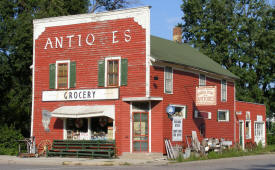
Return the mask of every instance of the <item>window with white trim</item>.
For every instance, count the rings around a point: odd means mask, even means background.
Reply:
[[[64,63],[58,63],[57,66],[57,88],[60,89],[68,88],[68,84],[69,84],[68,82],[69,78],[68,74],[69,70],[68,66],[68,62]]]
[[[107,86],[118,86],[119,78],[119,60],[107,60]]]
[[[170,67],[166,66],[164,71],[165,71],[164,77],[165,85],[165,93],[171,94],[172,92],[173,94],[173,71],[172,67]]]
[[[206,76],[203,74],[199,74],[199,86],[206,86]]]
[[[245,131],[246,139],[251,139],[251,120],[246,120],[245,123]]]
[[[107,87],[112,87],[125,86],[127,85],[128,75],[128,59],[124,58],[121,58],[120,56],[118,57],[107,57],[102,60],[99,60],[98,63],[98,86]]]
[[[225,102],[226,100],[227,102],[227,81],[225,80],[221,80],[221,101]]]
[[[50,64],[49,71],[49,85],[50,89],[65,89],[74,88],[76,85],[76,62],[68,60],[59,60],[61,61],[56,61],[56,63]]]
[[[181,117],[182,119],[186,119],[187,115],[187,106],[185,105],[180,105],[170,104],[170,106],[174,106],[175,108],[175,114],[174,112],[173,117]]]
[[[218,110],[217,115],[217,120],[220,122],[224,121],[227,122],[229,121],[229,110]]]

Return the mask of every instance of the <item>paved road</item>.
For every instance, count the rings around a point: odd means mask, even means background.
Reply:
[[[165,165],[149,165],[131,166],[133,165],[127,166],[70,166],[59,166],[31,165],[9,164],[0,164],[0,170],[81,170],[94,170],[98,169],[105,170],[121,170],[119,169],[126,170],[126,169],[137,170],[141,169],[148,170],[164,170],[168,169],[175,170],[183,170],[187,169],[198,170],[252,170],[275,170],[275,154],[269,154],[267,155],[262,155],[252,156],[233,158],[221,159],[217,160],[199,161],[180,163]]]

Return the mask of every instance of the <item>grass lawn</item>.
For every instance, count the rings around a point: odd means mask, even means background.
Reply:
[[[262,154],[271,153],[275,153],[275,145],[269,145],[263,148],[261,145],[260,145],[255,148],[248,150],[242,150],[234,148],[229,149],[227,150],[223,150],[223,152],[222,153],[214,152],[210,152],[206,155],[198,157],[193,154],[191,154],[191,157],[187,159],[182,159],[184,158],[180,156],[175,160],[171,162],[181,162],[192,161],[201,160],[216,159],[223,158],[236,157],[252,155]]]

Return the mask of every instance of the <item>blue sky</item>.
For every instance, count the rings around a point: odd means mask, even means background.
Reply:
[[[151,34],[157,36],[167,39],[172,40],[172,31],[173,27],[179,23],[182,23],[181,17],[183,16],[183,12],[181,11],[180,6],[181,6],[183,1],[181,0],[136,0],[139,2],[137,6],[152,6],[151,11]],[[275,0],[268,0],[266,1],[270,3],[269,4],[274,6],[275,4]]]
[[[182,22],[181,17],[183,16],[183,12],[181,11],[180,7],[182,3],[182,0],[139,0],[139,2],[140,2],[138,6],[152,6],[151,11],[151,34],[160,37],[167,39],[172,40],[172,28],[180,22]]]

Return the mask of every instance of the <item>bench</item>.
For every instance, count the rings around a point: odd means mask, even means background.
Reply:
[[[46,152],[46,156],[58,156],[62,157],[65,156],[84,157],[99,158],[97,157],[104,158],[112,158],[116,153],[115,141],[113,140],[54,140],[53,143],[52,148]]]

